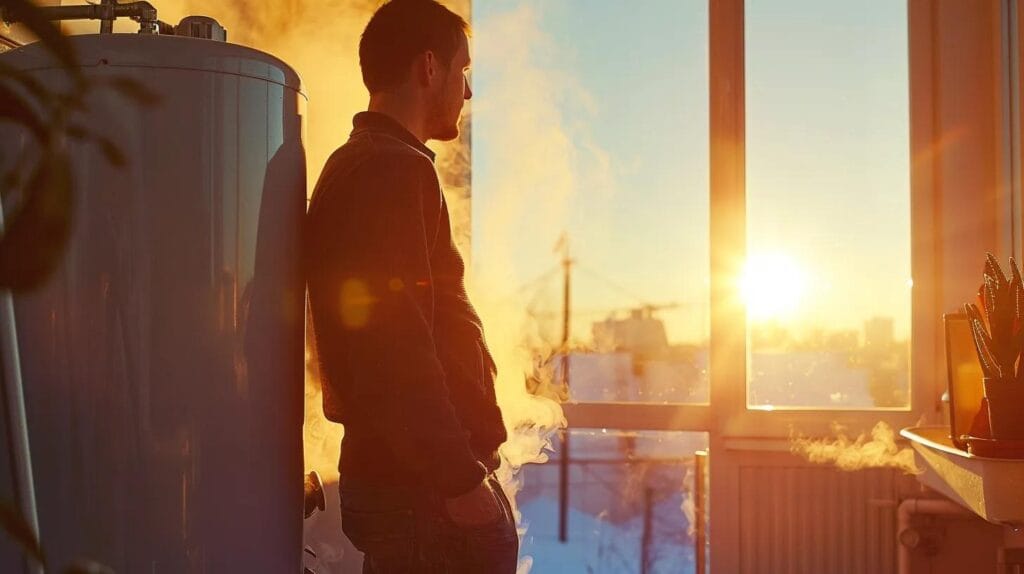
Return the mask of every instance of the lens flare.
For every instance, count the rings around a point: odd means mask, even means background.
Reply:
[[[783,253],[763,253],[752,255],[747,261],[740,280],[740,289],[751,321],[762,321],[783,319],[794,314],[807,293],[809,284],[809,276],[805,269],[792,257]]]

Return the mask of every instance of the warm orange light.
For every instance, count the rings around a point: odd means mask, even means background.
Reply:
[[[360,329],[366,326],[369,321],[373,307],[377,300],[371,293],[368,284],[364,281],[357,279],[348,279],[343,282],[340,295],[340,311],[343,324],[347,329]]]
[[[806,294],[809,281],[808,273],[795,259],[784,253],[761,253],[750,256],[747,261],[740,282],[740,289],[747,308],[748,318],[753,321],[783,320],[793,316]]]

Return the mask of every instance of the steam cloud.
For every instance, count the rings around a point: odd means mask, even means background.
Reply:
[[[839,429],[834,430],[838,437],[818,440],[801,437],[793,438],[791,451],[814,463],[823,464],[832,464],[845,471],[853,471],[870,468],[897,468],[909,474],[920,474],[921,470],[916,466],[912,448],[899,448],[895,441],[895,432],[887,423],[879,422],[872,429],[870,439],[865,433],[852,440]]]

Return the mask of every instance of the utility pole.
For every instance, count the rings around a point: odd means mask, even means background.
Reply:
[[[707,544],[706,521],[706,499],[705,486],[708,452],[703,450],[695,452],[694,469],[694,500],[695,541],[696,574],[706,574],[706,548]]]
[[[567,235],[563,234],[558,243],[562,251],[563,285],[563,325],[561,347],[561,383],[563,391],[568,397],[570,369],[571,303],[571,273],[573,262],[570,256],[569,241]],[[569,428],[560,431],[561,441],[561,454],[559,461],[559,542],[568,542],[569,474],[570,449],[569,440]]]
[[[571,328],[571,276],[573,261],[570,256],[570,250],[568,237],[564,235],[560,241],[562,253],[561,265],[563,269],[563,314],[562,337],[561,341],[562,361],[561,369],[563,390],[568,392],[569,380],[569,372],[570,364],[569,359]]]
[[[641,543],[640,574],[649,574],[651,570],[652,560],[651,550],[653,535],[653,488],[647,487],[644,491],[644,502],[643,525]]]

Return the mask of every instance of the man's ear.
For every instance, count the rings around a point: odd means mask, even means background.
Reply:
[[[438,72],[437,59],[432,51],[427,51],[413,58],[411,66],[411,77],[415,84],[422,87],[429,87],[431,83]]]
[[[428,50],[423,55],[423,63],[424,79],[426,80],[426,84],[429,85],[438,73],[438,61],[435,55],[432,51]]]

